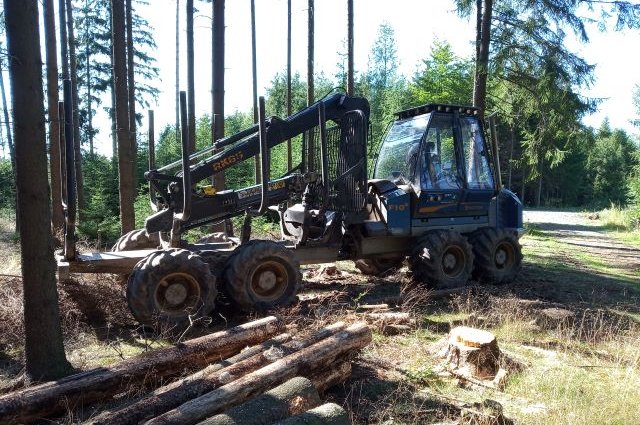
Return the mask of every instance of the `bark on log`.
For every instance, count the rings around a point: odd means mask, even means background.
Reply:
[[[499,364],[500,352],[495,336],[489,332],[464,326],[460,326],[453,329],[450,333],[446,357],[449,369],[458,376],[482,379],[493,379],[499,369]]]
[[[135,424],[162,414],[200,396],[281,358],[285,355],[318,342],[344,329],[346,326],[342,321],[322,329],[302,341],[294,340],[280,346],[274,346],[266,351],[262,351],[225,368],[211,367],[198,372],[156,390],[148,396],[131,405],[114,412],[107,412],[92,419],[88,423],[92,425],[124,425]]]
[[[351,374],[352,369],[351,366],[351,362],[347,360],[330,367],[329,370],[322,371],[310,374],[308,378],[312,381],[319,393],[324,393],[327,389],[340,384],[347,380]]]
[[[357,323],[342,331],[311,346],[278,360],[273,363],[237,379],[205,395],[183,404],[177,408],[149,421],[146,425],[173,424],[193,424],[205,418],[225,410],[231,406],[236,405],[253,396],[282,383],[294,376],[300,375],[305,376],[316,370],[324,369],[349,353],[361,349],[370,343],[372,336],[367,324]]]
[[[273,425],[350,425],[351,422],[347,413],[342,407],[332,403],[327,403],[323,405],[296,416],[291,417],[276,423]]]
[[[283,384],[225,412],[200,422],[199,425],[268,425],[294,415],[298,415],[321,404],[320,397],[316,388],[309,379],[302,377],[294,377]]]
[[[275,335],[284,329],[284,323],[273,316],[262,319],[181,343],[174,346],[152,351],[124,361],[110,368],[98,368],[59,380],[31,387],[0,397],[0,424],[28,423],[40,418],[63,412],[76,407],[80,404],[106,398],[150,377],[157,378],[171,376],[181,373],[186,369],[194,369],[233,355],[248,345],[254,345]]]

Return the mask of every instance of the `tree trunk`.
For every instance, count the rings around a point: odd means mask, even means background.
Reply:
[[[89,423],[93,425],[124,425],[137,423],[169,411],[201,395],[216,389],[232,380],[254,371],[279,359],[285,352],[290,353],[318,342],[344,329],[345,325],[341,322],[323,329],[301,342],[295,341],[282,345],[278,351],[279,355],[270,355],[261,350],[249,357],[240,357],[228,360],[229,366],[221,368],[219,364],[212,365],[191,375],[158,389],[149,396],[123,409],[108,415],[102,415]]]
[[[12,136],[11,123],[10,121],[4,83],[4,76],[0,68],[0,90],[2,98],[4,119],[7,136],[7,142],[9,150],[10,159],[14,181],[16,185],[17,183],[16,154]],[[15,231],[18,233],[20,228],[19,221],[20,216],[18,208],[17,190],[14,202],[16,214],[15,221]]]
[[[180,108],[179,104],[180,90],[180,33],[179,29],[180,17],[180,0],[176,0],[176,4],[175,39],[175,133],[176,141],[180,144]]]
[[[231,356],[246,346],[254,345],[275,335],[283,330],[284,324],[274,317],[268,317],[253,322],[184,342],[177,345],[148,352],[137,357],[123,361],[110,368],[99,368],[68,377],[59,381],[32,387],[4,396],[0,398],[0,423],[28,422],[73,408],[77,405],[103,399],[131,387],[131,385],[152,378],[158,379],[164,377],[177,375],[187,370],[206,366],[210,362]]]
[[[212,134],[212,145],[216,141],[224,137],[224,91],[225,77],[224,73],[225,63],[225,4],[224,0],[214,0],[212,7],[212,20],[213,24],[212,31]],[[215,174],[212,182],[217,191],[225,190],[225,176],[224,171]],[[224,231],[224,227],[214,227],[213,231]]]
[[[286,104],[287,116],[291,116],[292,112],[292,55],[291,51],[292,47],[292,19],[291,0],[287,0],[287,9],[288,13],[287,22],[287,85]],[[291,139],[287,139],[287,169],[289,172],[293,168],[292,147]]]
[[[91,68],[92,64],[91,57],[91,50],[88,42],[85,46],[86,74],[86,91],[87,117],[87,134],[89,145],[89,153],[92,158],[95,154],[94,145],[94,133],[92,124],[93,120],[91,90],[92,86],[91,81]],[[88,40],[91,35],[90,28],[90,21],[86,19],[85,26],[85,38]],[[85,10],[88,10],[89,6],[89,0],[85,0]]]
[[[193,0],[186,0],[186,26],[187,48],[187,74],[188,94],[187,92],[188,122],[189,137],[188,144],[189,150],[188,155],[196,151],[196,136],[195,113],[195,91],[194,62],[194,43],[193,14],[194,4]]]
[[[134,58],[133,26],[132,15],[132,0],[126,0],[126,25],[127,39],[126,43],[127,57],[127,82],[128,98],[129,120],[129,133],[132,157],[132,163],[133,187],[137,194],[137,140],[135,96]]]
[[[354,90],[354,25],[353,4],[353,0],[347,0],[348,18],[348,28],[347,53],[348,57],[347,66],[347,93],[349,96],[353,96]]]
[[[307,107],[314,103],[314,33],[314,0],[308,0],[308,43],[307,78]],[[315,159],[315,143],[313,130],[307,133],[308,149],[308,161],[309,167],[314,167]]]
[[[479,119],[483,121],[486,104],[486,91],[488,72],[492,12],[493,4],[493,0],[482,0],[483,6],[481,16],[479,20],[480,25],[477,29],[477,52],[475,72],[474,90],[473,95],[473,106],[479,108]]]
[[[79,119],[79,102],[77,72],[77,64],[76,47],[73,17],[73,12],[71,0],[66,0],[67,29],[69,48],[69,66],[72,90],[74,146],[74,155],[76,182],[76,193],[80,219],[82,220],[85,210],[86,205],[84,195],[84,191],[81,146]]]
[[[522,174],[521,193],[521,197],[520,199],[524,207],[525,203],[525,199],[526,179],[526,167],[523,166]]]
[[[129,135],[129,116],[126,62],[125,29],[125,7],[124,0],[111,0],[113,60],[113,69],[115,112],[115,122],[118,144],[119,194],[121,227],[122,235],[134,229],[135,225],[135,214],[133,204],[135,199],[134,178],[133,174],[134,164],[134,157],[131,147]]]
[[[371,331],[365,324],[357,323],[347,329],[317,343],[278,360],[262,368],[238,378],[223,386],[202,396],[183,404],[178,408],[168,412],[149,421],[147,425],[172,424],[192,424],[225,410],[231,406],[236,405],[251,397],[263,392],[280,384],[295,376],[309,374],[316,370],[323,370],[340,358],[369,344],[371,340]]]
[[[55,267],[51,229],[51,217],[46,152],[44,106],[38,11],[37,0],[27,0],[20,2],[4,0],[4,9],[11,81],[11,97],[13,108],[15,138],[18,204],[21,225],[20,230],[21,256],[24,293],[25,345],[26,375],[32,379],[39,380],[57,379],[67,374],[72,369],[65,356],[60,320],[55,275]]]
[[[543,177],[542,173],[543,167],[543,163],[541,159],[540,161],[538,173],[538,185],[536,197],[536,207],[540,207],[541,206],[541,202],[543,182]]]
[[[515,140],[515,130],[513,124],[510,129],[511,136],[510,149],[509,163],[508,172],[508,187],[510,191],[512,188],[512,169],[513,159]]]
[[[240,405],[234,407],[223,413],[202,421],[197,425],[269,425],[293,415],[297,415],[317,406],[321,403],[319,394],[315,386],[309,379],[302,377],[295,377],[280,385]]]
[[[62,234],[64,223],[64,216],[61,198],[60,153],[58,109],[59,93],[58,78],[57,55],[57,51],[54,4],[53,0],[44,0],[43,7],[46,52],[47,98],[47,107],[49,123],[49,144],[50,160],[49,164],[51,180],[52,227],[54,235]]]
[[[273,425],[350,425],[351,421],[346,411],[340,406],[334,403],[327,403],[301,414],[285,419]]]
[[[256,54],[257,50],[256,41],[255,6],[255,0],[251,0],[250,3],[251,25],[252,53],[252,72],[253,116],[254,123],[258,123],[258,105],[257,82],[257,63]],[[261,165],[260,154],[254,155],[255,183],[261,183]]]

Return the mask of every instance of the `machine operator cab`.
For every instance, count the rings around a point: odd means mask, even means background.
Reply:
[[[396,121],[391,126],[380,148],[374,172],[374,181],[390,182],[410,196],[410,233],[415,237],[430,228],[454,225],[459,232],[467,232],[483,226],[496,225],[496,198],[499,184],[493,170],[493,160],[476,108],[447,105],[430,104],[400,112]],[[509,227],[520,228],[517,210],[509,213],[513,218]]]

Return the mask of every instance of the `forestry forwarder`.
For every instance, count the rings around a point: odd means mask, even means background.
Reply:
[[[181,325],[199,316],[209,315],[221,302],[243,311],[264,310],[293,302],[301,282],[300,264],[323,263],[344,260],[357,261],[360,269],[375,274],[401,265],[407,257],[413,279],[430,287],[451,287],[463,285],[473,276],[484,281],[505,282],[512,279],[520,267],[522,255],[518,239],[522,232],[522,205],[516,196],[501,185],[496,138],[489,148],[476,108],[431,104],[399,112],[377,154],[372,180],[367,180],[369,109],[368,100],[335,93],[285,119],[264,117],[264,99],[260,99],[258,124],[233,136],[218,140],[214,146],[190,156],[186,154],[188,135],[184,92],[181,97],[183,159],[156,170],[150,149],[150,171],[146,173],[155,214],[146,219],[145,228],[123,235],[112,252],[75,255],[73,227],[74,210],[68,208],[64,258],[60,261],[61,272],[100,272],[128,274],[127,299],[133,315],[142,323],[162,322]],[[216,192],[209,185],[196,189],[195,184],[260,153],[262,183],[248,188]],[[185,230],[245,214],[240,238],[229,238],[225,241],[188,244],[180,237]],[[270,148],[302,134],[302,162],[284,177],[270,181]],[[251,218],[265,213],[269,208],[279,213],[282,241],[251,240]],[[73,161],[67,161],[68,175],[72,175]]]

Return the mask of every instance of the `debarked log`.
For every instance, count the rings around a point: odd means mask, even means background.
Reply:
[[[152,351],[124,361],[108,368],[98,368],[64,378],[60,380],[31,387],[0,397],[0,424],[27,423],[74,408],[81,404],[107,398],[145,380],[177,375],[185,370],[192,370],[203,367],[210,363],[236,354],[244,347],[257,344],[283,331],[284,323],[273,316],[259,320],[191,340],[169,347]]]

